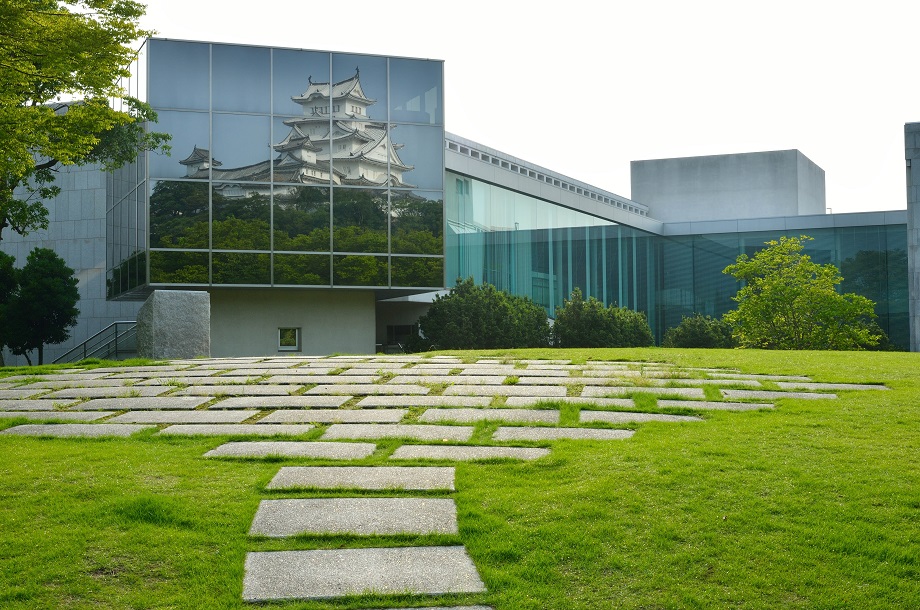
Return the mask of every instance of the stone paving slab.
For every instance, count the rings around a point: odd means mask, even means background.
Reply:
[[[116,398],[107,398],[93,399],[76,406],[81,410],[157,410],[161,409],[168,410],[193,410],[213,399],[209,396],[201,397],[182,397],[169,395],[171,396],[151,397]]]
[[[355,595],[371,591],[380,594],[402,594],[435,595],[455,593],[477,593],[485,591],[485,587],[464,547],[407,547],[295,551],[247,552],[243,585],[243,601],[254,602],[287,599],[321,599]]]
[[[582,404],[602,406],[607,406],[624,407],[628,408],[634,406],[634,401],[630,398],[602,398],[598,397],[594,398],[584,397],[508,397],[504,405],[510,407],[522,407],[533,406],[541,402],[548,402],[572,404]]]
[[[311,377],[299,376],[284,376],[279,383],[298,383],[302,385],[307,384],[333,384],[337,385],[352,384],[373,384],[381,377],[378,375],[355,375],[349,376],[341,374],[339,375],[328,375]]]
[[[356,467],[342,466],[327,466],[311,467],[282,467],[268,485],[266,489],[351,489],[374,490],[396,489],[413,490],[454,490],[455,471],[454,467],[409,467],[387,466]]]
[[[259,411],[208,411],[192,410],[170,411],[166,410],[156,411],[130,411],[112,418],[111,423],[147,423],[151,424],[178,423],[239,423],[259,413]]]
[[[258,376],[269,375],[279,377],[313,377],[327,375],[337,367],[324,366],[322,367],[305,367],[287,368],[281,369],[277,368],[245,369],[238,369],[220,375],[251,375]]]
[[[547,369],[534,369],[528,368],[526,369],[515,369],[513,375],[517,376],[522,379],[526,377],[556,377],[564,379],[577,379],[572,376],[569,370],[561,369],[555,369],[551,368]]]
[[[33,420],[83,421],[86,422],[98,420],[113,414],[113,412],[104,412],[106,411],[94,412],[56,411],[15,411],[11,412],[7,411],[0,411],[0,418],[6,419],[20,417]]]
[[[341,373],[343,375],[361,375],[372,374],[379,370],[396,372],[395,371],[405,368],[405,363],[395,362],[374,361],[370,362],[360,362],[349,365],[349,368]]]
[[[17,389],[31,389],[35,388],[42,389],[63,389],[77,387],[85,388],[100,387],[124,387],[131,382],[131,380],[119,379],[104,379],[97,379],[74,382],[68,381],[42,381],[19,386]]]
[[[701,417],[635,412],[611,411],[588,411],[582,410],[580,413],[580,419],[581,423],[600,422],[614,423],[647,422],[654,421],[669,422],[703,421]]]
[[[509,447],[477,446],[421,445],[402,445],[393,452],[389,459],[427,459],[461,461],[501,459],[534,460],[549,454],[549,449],[537,448]]]
[[[463,395],[482,396],[526,396],[555,397],[566,396],[567,390],[566,386],[531,386],[514,384],[516,385],[487,386],[467,385],[455,385],[445,388],[443,395],[459,396]]]
[[[492,436],[494,441],[534,441],[568,439],[579,440],[621,440],[629,438],[635,433],[631,430],[623,430],[580,428],[519,427],[499,427]]]
[[[359,401],[356,406],[363,408],[386,407],[484,407],[490,405],[493,398],[482,396],[367,396]]]
[[[114,374],[105,378],[109,379],[152,379],[175,378],[179,377],[188,378],[204,378],[212,376],[216,374],[216,370],[181,369],[183,370],[167,370],[160,373],[147,371],[132,371]]]
[[[558,423],[559,419],[559,411],[553,410],[518,409],[508,408],[448,408],[444,409],[436,408],[427,409],[418,420],[427,423],[434,423],[451,421],[464,422],[473,422],[487,420],[499,420],[517,422],[535,422]]]
[[[258,421],[257,424],[270,423],[298,423],[302,422],[321,423],[397,423],[408,413],[408,409],[367,409],[363,410],[349,409],[313,409],[309,410],[277,410]]]
[[[741,390],[735,390],[725,389],[721,391],[725,398],[744,399],[763,399],[770,400],[783,398],[806,399],[836,399],[838,395],[831,393],[815,393],[787,391],[789,392],[775,391]]]
[[[148,365],[124,367],[106,367],[93,369],[82,374],[93,374],[100,375],[128,373],[126,372],[136,373],[140,372],[149,373],[154,373],[169,372],[182,369],[184,365],[174,363],[163,365]]]
[[[353,397],[345,395],[333,396],[299,396],[233,397],[228,397],[209,406],[210,409],[233,409],[256,408],[264,409],[291,408],[305,409],[339,407]]]
[[[171,376],[167,377],[161,377],[143,380],[136,383],[134,387],[153,385],[174,385],[179,384],[199,386],[211,386],[242,385],[254,381],[257,377],[238,376],[230,377],[178,377]]]
[[[615,378],[595,377],[553,377],[531,376],[529,377],[520,377],[516,385],[555,385],[564,387],[568,385],[593,385],[604,386],[609,384],[614,385],[618,381],[623,382]]]
[[[705,397],[704,391],[699,388],[664,388],[637,386],[586,386],[583,390],[582,397],[603,397],[610,396],[612,397],[641,392],[654,394],[660,396],[680,396],[690,398],[699,398],[701,399]]]
[[[7,411],[53,411],[59,408],[74,404],[76,401],[72,399],[68,400],[61,400],[57,402],[49,400],[37,399],[0,399],[0,409]]]
[[[777,382],[779,386],[784,389],[795,390],[795,389],[814,390],[888,390],[887,386],[880,384],[859,384],[839,383],[797,382]]]
[[[503,376],[471,376],[449,375],[403,375],[401,374],[386,382],[391,385],[404,384],[418,384],[422,383],[443,384],[468,384],[491,385],[501,385],[507,377]]]
[[[193,396],[212,395],[216,393],[240,396],[284,396],[299,388],[292,385],[227,385],[225,386],[194,386],[182,389],[175,395],[186,396]]]
[[[0,400],[11,400],[26,399],[33,396],[42,395],[46,394],[49,390],[41,388],[33,388],[29,386],[24,386],[24,387],[13,389],[0,390]]]
[[[751,379],[773,381],[812,381],[809,377],[804,376],[782,375],[754,374],[745,374],[721,371],[723,372],[709,372],[708,375],[713,378]]]
[[[432,374],[447,374],[448,371],[455,369],[460,369],[467,365],[456,363],[442,362],[434,363],[427,362],[416,364],[411,367],[404,369],[408,374],[423,374],[423,372],[429,372]]]
[[[75,437],[127,437],[139,431],[154,427],[146,425],[77,423],[78,424],[69,423],[65,424],[28,424],[5,429],[0,434],[34,436]]]
[[[101,378],[106,377],[107,373],[78,373],[68,374],[54,373],[56,374],[38,375],[15,375],[2,378],[3,383],[21,383],[27,381],[35,381],[39,380],[44,381],[89,381]]]
[[[150,386],[140,387],[136,386],[126,387],[75,388],[59,390],[53,392],[42,396],[43,399],[84,398],[113,398],[120,397],[124,398],[135,397],[152,397],[175,389],[175,386]]]
[[[394,395],[422,395],[430,393],[430,389],[426,387],[413,385],[360,384],[344,384],[340,386],[332,385],[319,385],[307,391],[305,394],[310,395],[340,394],[363,395],[385,394]]]
[[[669,378],[667,379],[648,379],[647,383],[652,386],[659,387],[666,387],[670,384],[677,386],[713,385],[718,386],[734,385],[757,388],[758,387],[763,387],[759,380],[743,380],[727,378],[723,379],[706,379],[684,378]]]
[[[306,534],[328,535],[343,534],[366,535],[429,534],[458,534],[456,506],[453,499],[417,498],[314,498],[308,499],[261,500],[248,535],[278,538]]]
[[[361,459],[370,456],[376,449],[376,445],[372,443],[286,441],[251,441],[249,442],[228,442],[204,454],[205,457],[268,457],[272,456],[295,457],[303,457],[329,459]]]
[[[667,400],[658,400],[656,405],[660,407],[679,408],[684,408],[705,410],[745,411],[774,408],[773,403],[743,403],[724,401]]]
[[[414,438],[423,440],[468,441],[472,436],[473,428],[468,426],[446,426],[402,424],[332,424],[322,436],[322,440],[355,439]]]
[[[502,376],[515,375],[517,370],[514,365],[476,365],[464,365],[458,368],[464,369],[458,374],[461,376],[471,375],[476,376],[492,376],[497,375]]]
[[[307,433],[315,427],[307,424],[219,424],[181,424],[171,425],[156,433],[160,435],[191,436],[218,436],[227,435],[240,436],[244,435],[267,436],[279,435],[290,436],[295,436]]]

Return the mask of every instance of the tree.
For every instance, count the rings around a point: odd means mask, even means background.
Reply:
[[[12,298],[18,286],[17,272],[14,266],[15,258],[5,253],[0,252],[0,366],[4,366],[3,353],[3,347],[8,344],[9,326],[6,320],[6,306]]]
[[[76,325],[79,312],[76,306],[79,296],[74,270],[66,266],[63,260],[50,249],[36,248],[28,255],[26,264],[18,273],[18,286],[5,307],[4,326],[8,334],[6,340],[14,354],[25,356],[31,365],[28,352],[36,348],[38,352],[38,365],[43,364],[43,345],[61,343],[70,337],[70,328]]]
[[[549,329],[545,310],[528,298],[508,294],[498,290],[491,284],[476,285],[471,277],[464,280],[458,279],[456,284],[446,296],[437,296],[428,311],[419,320],[419,328],[429,344],[445,349],[484,349],[530,347],[540,347],[548,345]]]
[[[683,317],[681,322],[678,326],[670,328],[665,332],[662,343],[662,347],[689,348],[730,348],[735,347],[731,326],[723,319],[714,318],[697,313],[689,317]]]
[[[575,288],[562,307],[557,307],[553,327],[554,344],[558,347],[641,347],[654,345],[654,339],[644,314],[625,308],[606,306],[593,296],[585,301],[579,288]]]
[[[832,350],[863,349],[877,345],[881,336],[875,323],[874,303],[867,298],[853,293],[839,294],[836,289],[843,279],[834,264],[821,265],[813,262],[808,255],[803,254],[803,241],[813,239],[804,235],[798,238],[784,236],[778,241],[771,241],[751,258],[743,254],[723,271],[746,283],[733,298],[738,304],[738,308],[725,314],[725,320],[732,325],[735,338],[741,346],[771,349],[817,349]]]
[[[48,226],[48,212],[41,201],[57,195],[60,189],[53,185],[56,166],[99,163],[106,169],[113,169],[136,158],[138,150],[167,149],[167,134],[146,131],[145,122],[157,120],[149,105],[126,94],[118,79],[129,76],[128,66],[136,55],[135,42],[151,33],[137,26],[145,6],[131,0],[3,0],[0,4],[0,21],[3,25],[3,38],[0,44],[0,240],[5,227],[23,235]],[[16,190],[22,186],[24,197],[17,199]]]

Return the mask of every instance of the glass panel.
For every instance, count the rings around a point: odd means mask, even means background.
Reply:
[[[391,226],[392,252],[406,254],[443,254],[443,203],[437,197],[441,193],[413,193],[402,191],[392,191],[391,196]]]
[[[329,255],[274,254],[274,284],[279,285],[313,285],[328,286],[330,282],[330,269],[331,261]]]
[[[113,269],[106,272],[106,298],[109,299],[113,298],[121,294],[120,277],[120,273],[118,269]]]
[[[208,284],[208,254],[204,252],[158,251],[150,251],[150,284],[160,283],[169,284]]]
[[[334,285],[342,286],[387,286],[387,258],[383,257],[353,255],[349,256],[333,256]]]
[[[213,284],[270,284],[270,254],[237,253],[215,252],[212,259]]]
[[[402,175],[411,168],[400,162],[391,145],[386,124],[355,121],[335,121],[332,129],[331,146],[335,183],[344,185],[385,187],[388,185],[403,186]],[[388,167],[388,158],[392,167]]]
[[[333,247],[336,252],[365,252],[388,253],[387,234],[387,191],[338,188],[333,190]]]
[[[209,109],[209,71],[210,59],[209,44],[172,41],[151,39],[149,55],[149,102],[155,109],[168,108],[178,108],[204,110]]]
[[[314,187],[288,187],[285,192],[276,193],[274,200],[274,241],[273,250],[278,251],[330,251],[330,218],[329,189]]]
[[[412,125],[399,125],[392,128],[391,138],[397,150],[390,150],[390,172],[394,178],[394,182],[399,181],[409,186],[426,189],[443,190],[444,168],[443,152],[444,148],[443,131],[440,127],[432,127]]]
[[[411,287],[444,288],[444,260],[440,257],[435,258],[419,257],[392,257],[392,286]]]
[[[330,184],[329,145],[328,141],[329,129],[329,119],[297,118],[275,118],[273,124],[274,182],[287,182],[325,184]]]
[[[390,98],[391,108],[390,121],[433,124],[443,124],[442,84],[443,80],[443,63],[439,61],[403,59],[390,59]]]
[[[270,122],[268,116],[237,115],[227,114],[213,114],[213,161],[212,176],[213,180],[232,181],[269,181],[271,173]]]
[[[150,247],[157,248],[203,249],[209,247],[208,224],[209,215],[208,184],[201,182],[162,181],[153,183],[150,199]]]
[[[270,50],[266,48],[215,44],[212,48],[212,80],[213,110],[270,113]]]
[[[305,115],[304,104],[312,105],[316,98],[316,94],[325,93],[328,98],[328,90],[324,91],[322,87],[316,87],[311,92],[311,82],[315,85],[326,84],[328,89],[330,53],[275,49],[272,52],[273,80],[273,109],[275,114],[298,115]],[[300,100],[303,104],[295,101],[291,98],[306,98]]]
[[[230,250],[261,250],[268,251],[270,247],[270,196],[251,190],[244,196],[239,196],[238,185],[218,183],[214,183],[212,195],[213,214],[212,229],[212,248]]]
[[[379,120],[387,120],[387,89],[386,85],[387,73],[386,57],[379,57],[335,53],[332,60],[333,100],[333,116],[337,118],[369,118]],[[337,105],[339,110],[334,110]]]
[[[210,160],[209,155],[210,136],[209,127],[209,115],[205,113],[187,112],[174,112],[160,111],[158,115],[158,122],[155,127],[156,131],[169,133],[172,137],[170,144],[172,150],[169,155],[158,153],[149,153],[150,174],[151,178],[188,178],[207,179]]]

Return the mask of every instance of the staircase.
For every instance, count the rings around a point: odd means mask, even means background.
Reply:
[[[76,362],[88,358],[119,360],[130,358],[137,356],[136,330],[136,321],[118,321],[111,324],[53,361],[53,363],[61,363]]]

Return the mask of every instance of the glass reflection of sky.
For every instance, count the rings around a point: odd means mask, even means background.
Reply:
[[[329,82],[330,58],[329,53],[275,49],[272,55],[273,81],[273,111],[278,114],[301,116],[303,111],[300,105],[292,101],[292,97],[304,93],[309,86],[310,79],[314,82]]]
[[[245,47],[230,45],[212,45],[212,84],[213,110],[270,113],[270,49],[257,47]]]
[[[366,97],[377,101],[367,109],[369,118],[380,120],[387,120],[387,89],[386,82],[387,74],[386,57],[378,57],[335,53],[332,57],[332,82],[339,82],[354,77],[356,67],[360,72],[360,81],[362,89]]]
[[[181,108],[207,110],[210,102],[209,89],[209,45],[205,43],[193,43],[158,40],[150,40],[149,101],[154,108]]]
[[[435,124],[443,124],[442,84],[443,63],[427,60],[399,59],[390,59],[390,95],[391,111],[390,120],[398,122],[405,122]]]

